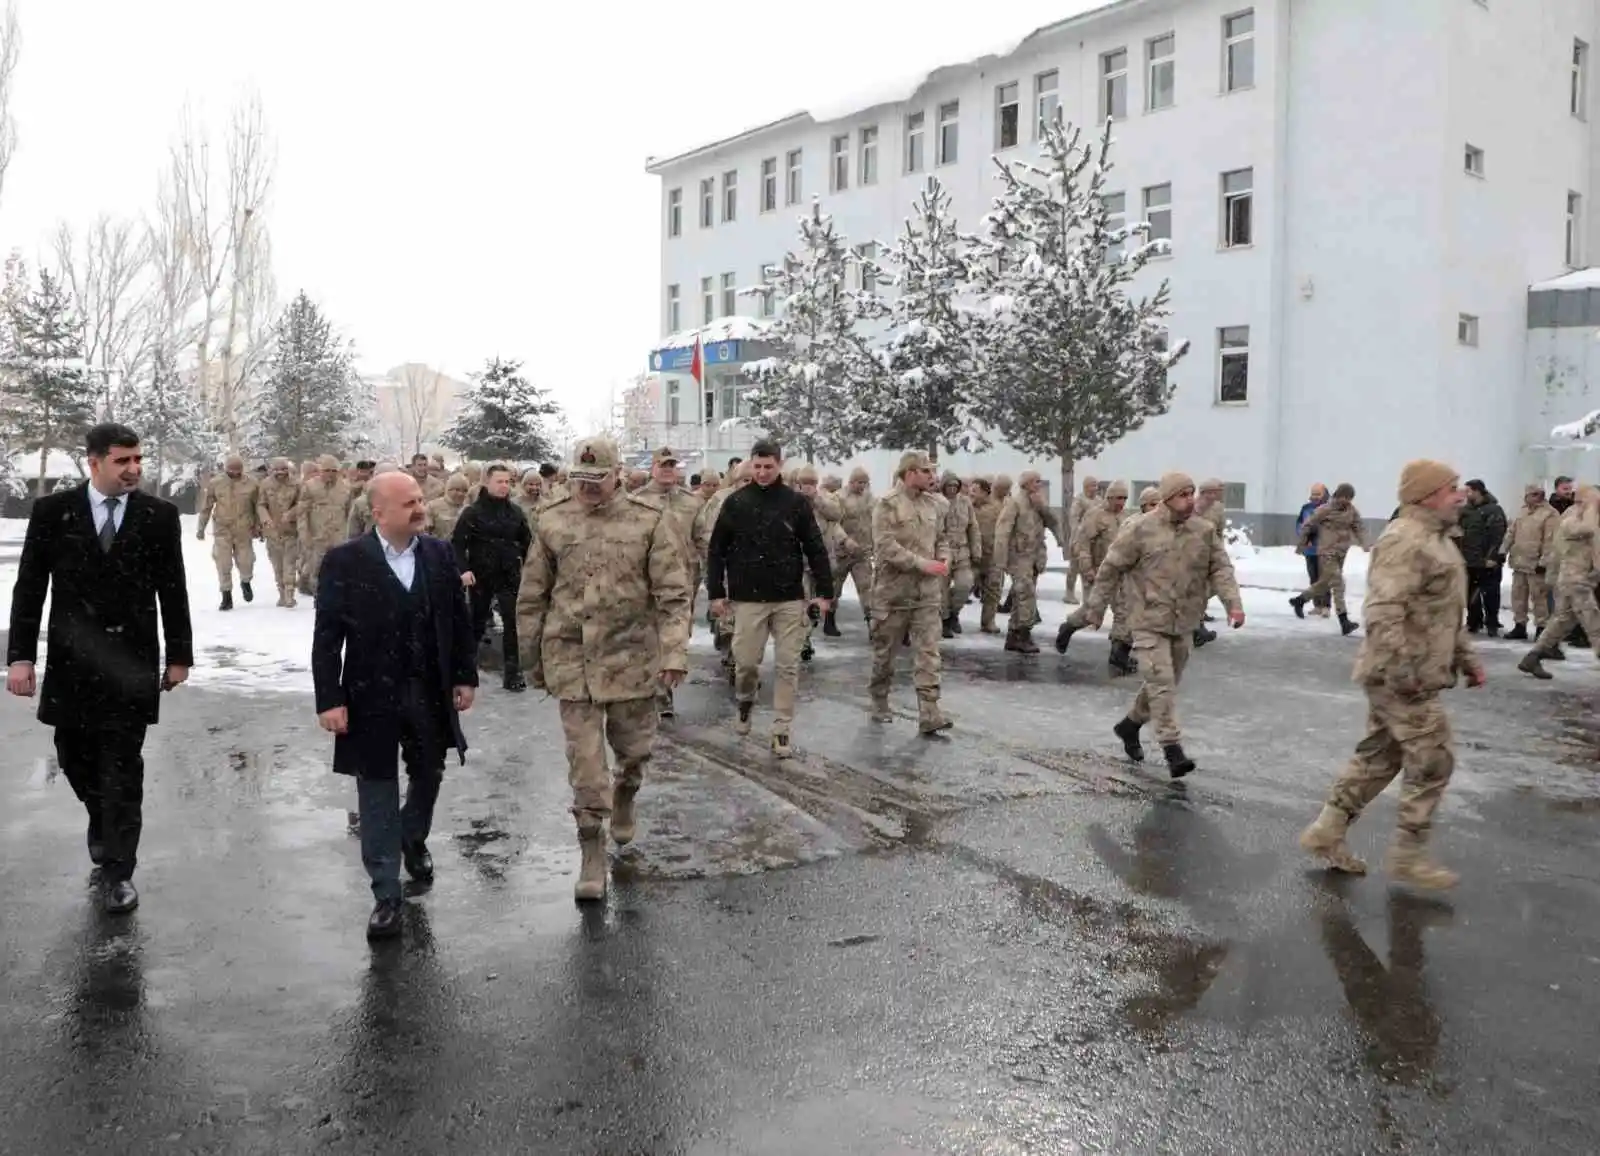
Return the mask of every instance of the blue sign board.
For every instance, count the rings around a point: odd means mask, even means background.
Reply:
[[[652,352],[649,359],[650,370],[657,372],[688,373],[692,367],[694,348],[690,346],[682,348],[659,349]],[[702,360],[704,366],[731,365],[742,363],[742,343],[738,341],[708,342],[702,346]]]

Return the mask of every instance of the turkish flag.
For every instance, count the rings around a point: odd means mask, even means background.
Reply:
[[[701,344],[698,336],[693,352],[690,370],[692,376],[698,384],[703,385],[703,366]]]

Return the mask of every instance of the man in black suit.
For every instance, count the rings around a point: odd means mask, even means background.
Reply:
[[[477,681],[475,638],[456,560],[449,544],[421,533],[427,515],[422,490],[412,475],[398,472],[376,476],[369,485],[374,530],[327,551],[318,576],[312,655],[316,706],[321,727],[335,735],[333,771],[357,778],[362,856],[377,901],[368,923],[368,938],[387,938],[401,932],[403,900],[399,866],[420,882],[433,878],[433,864],[426,843],[443,774],[446,749],[454,748],[463,762],[466,749],[458,714],[471,708]],[[403,807],[400,798],[397,750],[410,782]]]
[[[91,428],[86,439],[90,484],[39,498],[32,507],[14,590],[9,630],[7,689],[14,695],[33,698],[40,624],[47,591],[52,594],[39,720],[54,728],[58,764],[87,811],[89,856],[102,870],[106,910],[121,914],[137,906],[139,896],[132,882],[142,825],[143,748],[147,727],[158,721],[160,693],[186,681],[194,658],[177,508],[139,490],[143,462],[138,435],[126,426],[106,422]],[[157,629],[157,602],[166,650],[164,669]]]

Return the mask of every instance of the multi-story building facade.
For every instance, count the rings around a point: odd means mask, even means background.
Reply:
[[[1585,265],[1595,171],[1590,49],[1597,34],[1597,0],[1121,0],[1035,31],[1010,54],[939,68],[896,100],[846,112],[801,113],[647,165],[662,183],[661,333],[672,335],[650,356],[664,379],[662,425],[679,441],[742,453],[754,433],[738,424],[738,364],[759,355],[759,299],[736,294],[795,243],[796,220],[816,196],[853,245],[881,245],[896,234],[930,173],[947,187],[962,226],[974,229],[996,193],[992,158],[1030,155],[1042,120],[1057,111],[1091,133],[1108,116],[1116,121],[1111,187],[1126,220],[1147,220],[1172,249],[1140,276],[1172,283],[1171,335],[1193,343],[1172,374],[1177,388],[1170,410],[1078,469],[1139,482],[1176,467],[1229,481],[1228,505],[1278,539],[1311,483],[1351,481],[1370,513],[1387,513],[1401,464],[1416,456],[1439,456],[1506,492],[1551,468],[1537,431],[1556,376],[1579,413],[1587,381],[1542,371],[1530,337],[1530,287]],[[709,407],[686,375],[694,328],[710,323],[727,359],[708,368]],[[1002,447],[956,466],[1015,472],[1023,460]]]

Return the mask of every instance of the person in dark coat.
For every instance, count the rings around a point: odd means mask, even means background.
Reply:
[[[449,544],[421,533],[426,517],[422,489],[408,473],[378,475],[371,484],[374,530],[331,549],[323,559],[318,581],[312,651],[315,703],[321,727],[335,735],[333,771],[356,777],[362,854],[376,902],[367,927],[371,939],[398,935],[402,925],[401,861],[412,878],[426,883],[434,874],[426,843],[444,771],[445,752],[453,747],[463,764],[467,746],[458,715],[471,707],[478,682],[475,639],[454,556]],[[403,759],[410,784],[402,807],[398,779],[399,760]]]
[[[178,513],[175,505],[140,491],[142,460],[138,435],[126,426],[106,422],[89,430],[86,440],[90,484],[37,499],[30,514],[13,594],[9,631],[7,689],[14,695],[33,698],[41,618],[47,591],[51,598],[45,674],[39,692],[38,720],[52,727],[59,766],[88,813],[88,857],[100,867],[106,910],[120,914],[136,908],[139,896],[132,882],[142,828],[143,746],[148,726],[158,722],[161,693],[186,681],[194,657]],[[165,650],[157,630],[158,603]]]
[[[1474,479],[1466,482],[1467,502],[1460,514],[1461,537],[1458,541],[1468,572],[1467,626],[1470,633],[1485,631],[1489,637],[1498,637],[1501,627],[1499,613],[1504,557],[1499,553],[1506,534],[1507,522],[1503,509],[1481,480]]]
[[[1297,542],[1301,537],[1304,526],[1318,508],[1327,503],[1329,495],[1327,487],[1321,483],[1314,483],[1310,489],[1308,502],[1304,503],[1297,518],[1295,531]],[[1310,584],[1315,587],[1320,577],[1317,547],[1317,533],[1314,527],[1299,552],[1303,555]],[[1313,601],[1315,612],[1323,617],[1327,617],[1331,607],[1331,594],[1323,594],[1315,597]]]
[[[496,463],[485,471],[483,486],[475,501],[462,512],[450,539],[461,567],[463,583],[470,589],[474,638],[482,639],[487,631],[492,609],[498,609],[502,625],[503,685],[506,690],[520,692],[527,688],[520,667],[515,606],[523,565],[533,536],[527,515],[509,499],[512,476],[510,467]]]

